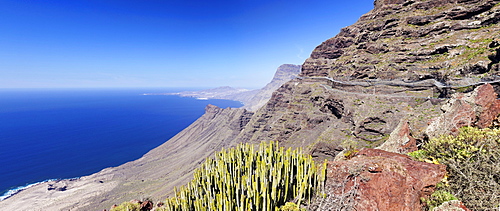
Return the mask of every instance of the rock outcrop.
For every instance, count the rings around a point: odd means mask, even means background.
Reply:
[[[406,120],[412,137],[419,143],[428,139],[427,128],[432,119],[440,116],[444,111],[440,108],[456,93],[469,92],[482,84],[490,83],[497,92],[499,83],[498,68],[500,45],[500,27],[497,23],[500,19],[500,0],[453,1],[433,0],[428,1],[410,0],[377,0],[374,9],[360,18],[358,22],[341,30],[338,35],[320,44],[302,66],[302,71],[298,78],[290,81],[278,89],[267,104],[258,110],[239,138],[244,141],[255,142],[266,140],[277,140],[288,146],[300,146],[312,148],[319,143],[324,143],[317,146],[336,145],[342,148],[377,147],[387,140],[402,119]]]
[[[324,42],[316,48],[304,64],[301,76],[328,76],[338,80],[351,81],[372,79],[385,80],[399,80],[410,82],[432,79],[445,84],[458,86],[486,80],[498,80],[499,64],[499,44],[500,31],[497,23],[500,19],[500,8],[499,1],[491,0],[453,1],[437,0],[426,1],[412,0],[376,0],[375,9],[361,17],[357,23],[342,29],[338,35]],[[446,95],[445,90],[437,90],[439,94]]]
[[[393,210],[404,211],[421,210],[422,206],[421,199],[430,196],[434,189],[436,184],[443,178],[446,172],[444,165],[438,165],[415,161],[404,155],[376,149],[363,149],[348,160],[336,161],[328,163],[327,182],[325,189],[326,197],[319,197],[309,208],[312,210]]]
[[[377,149],[381,149],[390,152],[402,153],[404,154],[418,150],[417,146],[416,139],[411,136],[409,125],[407,121],[404,120],[403,119],[390,135],[387,141],[384,142],[381,146],[377,147]]]
[[[452,99],[448,100],[447,103],[442,106],[444,113],[440,116],[434,119],[426,130],[426,133],[431,139],[440,135],[455,135],[458,133],[458,129],[465,126],[475,126],[481,128],[491,127],[498,118],[500,114],[500,100],[494,90],[493,86],[488,83],[477,88],[473,91],[469,93],[460,93],[454,94]]]

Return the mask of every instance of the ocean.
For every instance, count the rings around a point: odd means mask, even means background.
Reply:
[[[162,144],[203,115],[205,106],[211,104],[224,108],[229,107],[241,107],[242,103],[228,100],[201,100],[170,95],[142,95],[146,93],[171,93],[185,90],[163,89],[51,89],[32,90],[24,89],[0,89],[0,200],[16,190],[29,185],[47,180],[73,178],[88,175],[109,167],[116,166],[139,158],[150,150]]]

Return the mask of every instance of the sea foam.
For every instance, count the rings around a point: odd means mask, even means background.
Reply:
[[[22,191],[26,189],[34,186],[40,184],[48,182],[54,181],[57,179],[50,179],[46,180],[39,182],[17,187],[8,191],[1,196],[0,197],[0,201],[2,201]]]

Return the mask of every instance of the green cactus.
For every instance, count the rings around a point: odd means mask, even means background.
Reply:
[[[201,211],[212,210],[238,210],[242,211],[253,210],[261,210],[270,211],[279,210],[288,202],[293,200],[297,202],[297,208],[301,203],[310,201],[312,196],[321,192],[326,178],[326,162],[318,169],[311,156],[303,154],[301,149],[285,149],[274,142],[262,143],[257,147],[249,144],[241,144],[234,148],[228,149],[223,149],[212,158],[207,158],[205,162],[198,168],[194,172],[192,181],[186,185],[174,190],[175,196],[167,199],[162,210],[172,211],[177,210],[197,210]]]

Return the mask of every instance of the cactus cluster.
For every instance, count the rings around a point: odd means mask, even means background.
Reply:
[[[324,183],[326,175],[326,161],[320,169],[315,164],[311,156],[302,154],[301,149],[285,149],[276,143],[261,143],[258,149],[251,144],[241,144],[234,148],[224,149],[212,158],[208,158],[194,173],[194,179],[186,185],[175,191],[175,197],[167,198],[164,210],[237,210],[243,211],[252,210],[277,210],[288,201],[294,200],[298,205],[310,199],[315,194],[319,192]]]

